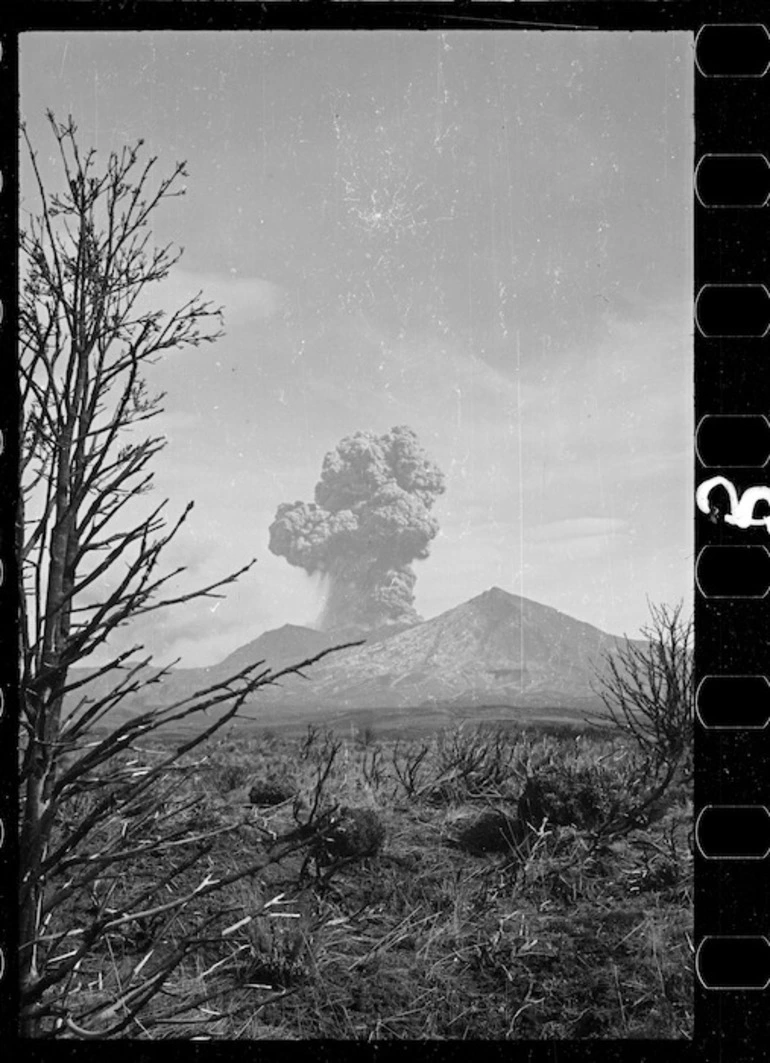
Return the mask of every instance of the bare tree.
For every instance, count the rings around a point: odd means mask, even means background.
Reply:
[[[145,435],[141,429],[161,413],[163,396],[150,393],[144,371],[165,352],[213,342],[221,336],[221,311],[197,295],[174,311],[147,308],[146,290],[169,275],[182,250],[153,244],[149,221],[162,203],[183,193],[184,162],[156,181],[156,158],[142,159],[142,142],[112,153],[100,169],[95,150],[82,151],[72,118],[62,125],[48,113],[64,184],[61,193],[48,192],[37,153],[23,129],[37,204],[22,226],[20,318],[21,422],[21,497],[16,534],[20,574],[20,841],[19,898],[21,1029],[26,1036],[109,1036],[126,1030],[158,995],[181,960],[211,932],[217,915],[193,917],[202,898],[284,856],[284,849],[222,875],[206,861],[222,825],[205,827],[183,782],[194,768],[188,755],[235,717],[248,697],[283,675],[297,673],[324,654],[274,674],[261,661],[195,694],[111,727],[109,712],[164,678],[170,668],[149,668],[152,657],[139,643],[120,653],[109,650],[116,629],[147,613],[197,599],[217,597],[254,562],[197,591],[173,594],[169,585],[185,568],[161,572],[162,554],[181,529],[193,505],[167,524],[164,503],[149,505],[153,461],[166,443],[162,435]],[[76,993],[84,967],[99,949],[110,949],[128,927],[161,930],[174,924],[173,945],[149,951],[130,976],[118,975],[94,997]],[[136,740],[210,710],[214,713],[190,738],[170,747],[150,766],[128,756]],[[163,875],[132,877],[132,870],[151,857],[163,857]],[[99,649],[108,660],[90,669],[77,669]]]
[[[651,760],[677,764],[691,752],[694,716],[693,632],[692,620],[683,616],[682,603],[673,606],[650,604],[651,622],[641,630],[642,640],[627,640],[620,652],[605,654],[603,669],[596,674],[595,689],[605,706],[606,717],[632,737],[638,746]]]
[[[637,779],[630,787],[628,822],[639,822],[660,799],[676,778],[690,779],[692,770],[695,698],[692,619],[684,616],[682,602],[672,607],[650,603],[650,623],[642,629],[640,641],[627,639],[620,651],[608,651],[594,674],[594,689],[604,704],[604,713],[591,717],[591,722],[611,723],[631,739],[639,755]]]

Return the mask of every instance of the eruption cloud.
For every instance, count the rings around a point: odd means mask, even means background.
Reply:
[[[428,557],[430,544],[440,528],[430,509],[445,489],[444,476],[420,446],[415,432],[407,426],[398,426],[379,436],[371,432],[358,432],[342,440],[335,449],[326,454],[313,503],[297,502],[280,504],[270,529],[269,550],[310,575],[321,575],[328,591],[319,625],[323,630],[348,633],[370,631],[390,625],[415,623],[421,619],[414,608],[415,575],[411,563]]]

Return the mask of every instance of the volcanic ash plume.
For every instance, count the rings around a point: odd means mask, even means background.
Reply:
[[[438,531],[438,523],[429,511],[444,488],[444,476],[420,447],[415,432],[402,425],[380,436],[363,431],[346,438],[325,456],[313,503],[297,502],[280,504],[270,530],[269,550],[312,575],[321,574],[328,594],[319,625],[326,631],[366,631],[393,624],[412,623],[420,619],[413,606],[416,577],[411,563],[428,556],[430,543]]]

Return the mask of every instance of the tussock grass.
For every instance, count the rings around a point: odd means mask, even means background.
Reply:
[[[312,729],[305,738],[231,736],[219,742],[170,795],[169,814],[188,815],[221,831],[206,861],[210,874],[222,877],[262,852],[269,854],[292,838],[297,850],[210,899],[202,898],[196,916],[210,919],[210,938],[180,964],[165,991],[178,1001],[177,1014],[153,1026],[151,1012],[126,1032],[132,1037],[235,1039],[682,1038],[692,1036],[692,899],[691,804],[685,783],[676,782],[645,823],[622,828],[622,796],[632,775],[633,752],[619,735],[463,730],[422,739],[381,742],[372,732],[346,740]],[[71,990],[99,1006],[115,988],[130,986],[133,968],[177,947],[186,932],[183,916],[123,927],[89,969],[80,969]],[[359,850],[349,841],[330,847],[334,826],[351,810],[367,810],[358,822],[377,832],[377,844]],[[515,824],[501,845],[458,845],[458,832],[478,821]],[[131,872],[155,880],[184,861],[185,845],[178,850],[143,856]],[[265,806],[249,802],[249,791],[279,779],[286,799]],[[532,779],[548,780],[539,790],[538,818],[521,796],[534,793]],[[73,898],[67,914],[74,927],[86,898]],[[121,882],[114,882],[110,902],[119,909]],[[173,888],[196,887],[182,875]]]

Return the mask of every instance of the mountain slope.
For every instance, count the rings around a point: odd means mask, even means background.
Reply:
[[[161,680],[143,689],[137,694],[121,703],[117,714],[114,710],[110,717],[114,722],[118,715],[128,715],[171,703],[227,678],[260,661],[275,672],[312,657],[336,643],[333,638],[314,629],[297,625],[286,624],[279,628],[268,631],[236,650],[216,665],[198,668],[176,668]],[[116,685],[117,673],[113,672],[96,678],[82,690],[91,699],[105,697]],[[156,667],[145,667],[136,675],[144,683],[157,676],[160,670]],[[72,679],[76,680],[98,670],[94,668],[72,669]],[[78,699],[73,697],[65,702],[66,709],[70,710]]]
[[[217,665],[204,669],[211,680],[232,674],[262,659],[272,670],[278,670],[311,657],[335,644],[334,640],[330,635],[304,626],[286,624],[281,627],[267,631],[254,640],[237,649]]]
[[[591,689],[594,672],[606,652],[615,650],[622,641],[552,608],[495,587],[435,617],[402,630],[368,633],[365,645],[332,653],[306,670],[305,677],[286,676],[273,686],[261,688],[244,708],[244,715],[271,723],[298,722],[359,711],[378,711],[407,716],[419,708],[423,713],[503,707],[584,709],[598,701]],[[198,669],[178,669],[119,707],[121,715],[168,704],[225,678],[260,660],[274,671],[297,663],[341,642],[332,634],[288,623],[242,646],[217,665]],[[99,679],[88,694],[103,693],[107,679]]]
[[[436,617],[382,640],[371,641],[362,647],[334,654],[312,668],[307,682],[287,678],[280,691],[265,692],[268,698],[292,706],[306,704],[343,708],[408,707],[436,705],[473,705],[504,703],[512,705],[579,704],[595,700],[591,690],[594,663],[598,664],[603,653],[616,647],[620,640],[551,608],[494,587],[475,598]]]

